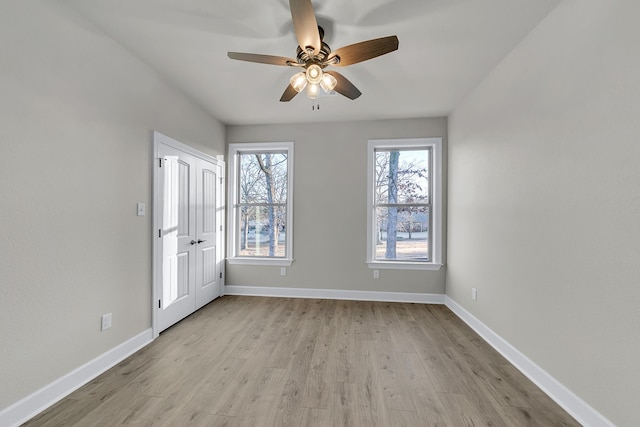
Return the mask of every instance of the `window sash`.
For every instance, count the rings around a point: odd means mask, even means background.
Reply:
[[[426,222],[427,226],[426,238],[424,243],[426,252],[424,257],[417,256],[413,257],[407,256],[402,247],[404,243],[410,243],[403,240],[398,240],[395,248],[396,254],[396,258],[388,258],[378,255],[379,249],[377,243],[378,238],[374,239],[373,260],[377,262],[405,263],[409,262],[424,263],[432,262],[433,256],[433,251],[432,246],[433,240],[433,231],[432,210],[430,205],[412,204],[414,205],[400,204],[387,204],[385,205],[374,205],[372,214],[376,228],[375,232],[382,234],[383,231],[378,228],[380,217],[378,213],[378,208],[384,208],[395,207],[400,209],[404,209],[412,207],[424,208],[427,210],[423,213],[428,217]],[[410,232],[397,230],[396,232],[406,233],[410,234],[422,232],[414,230]],[[415,246],[420,247],[421,238],[414,240]],[[412,227],[414,224],[410,222],[409,227]],[[398,225],[403,224],[399,220]],[[408,249],[404,248],[405,252]]]
[[[235,240],[235,251],[236,257],[250,258],[285,259],[288,253],[286,236],[289,230],[287,222],[287,208],[286,204],[278,206],[271,204],[263,204],[259,206],[238,205],[236,211],[236,223],[234,233],[237,237]],[[275,226],[277,230],[274,232],[269,230],[266,234],[262,232],[265,225],[257,221],[261,218],[268,216],[268,212],[264,212],[260,215],[255,212],[248,214],[244,221],[242,218],[242,207],[253,208],[265,208],[265,211],[270,208],[279,208],[275,214],[279,217],[284,219],[283,225],[277,220]],[[271,237],[275,237],[274,250],[273,256],[264,250],[269,248]],[[284,234],[284,242],[279,242]],[[253,239],[249,240],[251,235],[253,235]],[[251,249],[251,243],[253,243],[253,249]],[[282,231],[279,226],[283,226]]]
[[[400,146],[396,147],[374,148],[374,163],[372,166],[377,176],[379,169],[377,154],[381,153],[402,152],[415,152],[422,156],[426,156],[426,177],[420,179],[426,180],[427,185],[425,198],[428,202],[409,203],[405,202],[389,203],[381,203],[377,201],[377,196],[382,187],[389,185],[388,182],[383,184],[375,182],[373,187],[370,191],[374,192],[373,216],[376,220],[376,224],[380,221],[379,216],[379,208],[387,209],[392,208],[404,209],[411,208],[426,208],[428,221],[427,226],[428,232],[424,243],[426,247],[426,253],[424,257],[417,257],[413,258],[399,255],[399,245],[402,246],[403,241],[396,240],[393,251],[396,255],[395,258],[386,258],[386,255],[379,256],[378,238],[374,239],[373,258],[376,261],[391,262],[397,263],[406,262],[430,262],[432,257],[432,240],[431,236],[432,232],[431,205],[430,201],[432,192],[432,180],[430,179],[432,168],[432,151],[430,147],[426,146],[406,147]],[[396,223],[396,229],[401,226],[401,222],[397,218]],[[381,171],[381,173],[387,173],[386,169]],[[390,180],[389,175],[386,179]],[[418,245],[422,246],[419,241]]]
[[[386,170],[381,170],[380,166],[378,154],[382,154],[394,152],[399,152],[399,161],[403,152],[415,153],[414,159],[417,160],[417,164],[412,162],[408,165],[411,168],[406,171],[415,175],[408,180],[402,178],[400,173],[406,173],[405,170],[398,169],[398,174],[396,184],[397,197],[405,197],[409,196],[414,199],[408,202],[396,201],[399,204],[405,203],[410,204],[432,204],[433,180],[431,179],[432,169],[433,150],[430,146],[424,145],[425,146],[395,147],[378,147],[373,150],[373,168],[375,175],[374,185],[372,190],[374,193],[374,203],[379,204],[386,203],[389,196],[388,191],[388,187],[391,181],[388,172],[389,165],[386,163]],[[398,184],[402,182],[413,184],[413,190],[405,189],[405,195]],[[420,174],[419,169],[420,165],[424,165],[425,171],[424,175]],[[402,158],[403,161],[407,158]]]
[[[293,181],[293,143],[288,142],[280,143],[229,143],[230,169],[230,176],[234,178],[230,181],[229,202],[229,236],[228,247],[230,263],[267,265],[268,263],[278,265],[290,265],[292,261],[293,229],[292,201]],[[264,182],[265,173],[259,169],[253,170],[256,174],[254,178],[263,181],[255,188],[258,201],[251,201],[253,194],[243,194],[243,169],[251,161],[246,157],[266,154],[285,156],[272,164],[282,171],[279,194],[281,198],[271,203],[267,201],[267,190]],[[267,213],[270,208],[276,211],[276,220],[271,226]],[[275,251],[264,251],[275,234],[276,240]],[[254,234],[265,226],[268,231],[272,225],[276,231],[270,231]],[[249,214],[252,218],[244,217],[246,208],[252,210]],[[256,213],[260,219],[256,221]],[[251,232],[251,238],[247,233]]]
[[[367,262],[370,268],[383,268],[438,270],[441,266],[442,234],[442,194],[442,164],[442,138],[412,138],[414,139],[368,140],[368,205]],[[424,245],[417,243],[427,251],[425,257],[416,256],[416,259],[410,259],[398,251],[395,258],[385,258],[385,254],[380,255],[380,239],[385,231],[380,231],[379,209],[388,209],[395,208],[407,210],[418,208],[428,217],[422,224],[428,227],[427,235],[420,236]],[[416,188],[417,195],[411,195],[415,200],[408,202],[401,200],[389,204],[385,195],[380,196],[385,190],[380,174],[386,167],[380,163],[380,153],[400,151],[400,161],[402,166],[402,152],[426,150],[426,172],[425,176],[420,175],[414,180],[420,187]],[[404,217],[404,224],[398,223],[399,233],[407,233],[410,226],[413,233],[420,229],[418,225]],[[423,154],[416,153],[416,159],[425,159]],[[410,199],[405,195],[398,194],[398,199]],[[405,239],[408,235],[402,234]],[[382,179],[388,181],[383,175]]]

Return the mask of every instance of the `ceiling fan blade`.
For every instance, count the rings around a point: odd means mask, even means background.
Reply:
[[[290,58],[277,56],[267,55],[248,53],[232,52],[228,52],[228,57],[235,60],[239,60],[257,63],[261,63],[265,64],[287,66],[294,65],[298,64],[297,60]]]
[[[314,48],[314,55],[318,53],[321,46],[321,42],[316,17],[312,5],[311,0],[290,0],[290,7],[294,29],[299,46],[304,50],[308,47]]]
[[[343,95],[348,98],[353,100],[359,97],[361,93],[349,80],[339,73],[334,71],[325,71],[325,74],[329,74],[336,78],[337,84],[334,89],[337,92]]]
[[[287,88],[285,90],[283,94],[280,99],[280,102],[287,102],[294,98],[298,93],[292,86],[290,83]]]
[[[329,57],[327,62],[330,62],[332,58],[339,57],[339,62],[331,65],[338,66],[345,66],[361,62],[389,53],[398,49],[399,43],[397,36],[394,35],[353,44],[335,50]]]

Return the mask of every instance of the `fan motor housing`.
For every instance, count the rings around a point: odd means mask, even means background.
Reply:
[[[329,46],[325,42],[321,42],[321,47],[317,55],[313,55],[312,51],[303,50],[299,45],[297,48],[297,53],[296,57],[299,63],[302,64],[316,63],[321,66],[323,66],[322,63],[330,56],[331,50]]]

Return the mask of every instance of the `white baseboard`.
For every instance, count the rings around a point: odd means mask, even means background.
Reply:
[[[230,286],[229,286],[225,286],[224,295],[264,296],[269,297],[298,298],[327,299],[369,301],[394,302],[434,304],[444,304],[445,300],[445,294],[404,293],[398,292],[358,291],[346,290],[324,289],[289,288],[275,287]]]
[[[560,406],[585,427],[614,427],[616,426],[561,383],[532,361],[525,355],[501,337],[448,296],[445,297],[445,305],[451,310],[512,364],[526,376]]]
[[[0,411],[0,426],[17,426],[25,422],[93,379],[148,344],[153,340],[152,329],[148,329],[85,364],[8,407]]]

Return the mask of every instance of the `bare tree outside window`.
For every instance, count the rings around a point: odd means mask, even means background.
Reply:
[[[379,260],[430,261],[430,234],[429,221],[431,205],[430,200],[430,180],[429,176],[430,148],[412,148],[410,149],[376,149],[374,158],[375,164],[374,190],[375,194],[376,248],[375,258]]]
[[[239,209],[240,217],[238,234],[240,238],[239,245],[239,256],[274,257],[284,257],[286,252],[284,243],[286,230],[287,183],[287,152],[241,152],[239,156]]]

